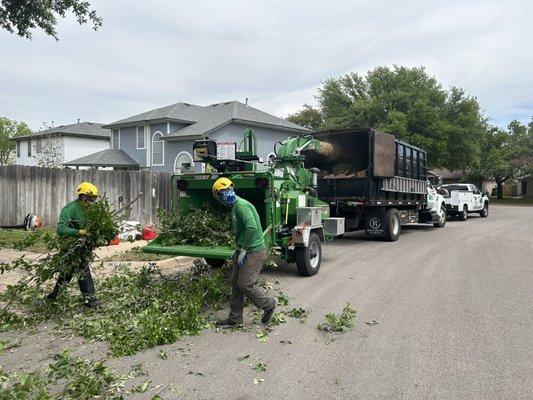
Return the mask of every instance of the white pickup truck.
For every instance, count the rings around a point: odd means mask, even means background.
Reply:
[[[487,217],[489,213],[489,201],[488,196],[484,194],[473,184],[447,184],[439,187],[438,191],[445,199],[447,215],[452,216],[458,216],[460,220],[464,221],[468,218],[468,213],[479,213],[481,217]]]

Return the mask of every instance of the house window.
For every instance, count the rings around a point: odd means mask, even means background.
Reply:
[[[114,129],[112,133],[112,147],[113,149],[118,150],[120,147],[120,138],[119,131],[118,129]]]
[[[144,127],[145,126],[141,125],[136,127],[137,131],[136,133],[137,137],[137,149],[145,149],[146,147],[145,140],[145,136]]]
[[[42,139],[37,139],[36,142],[36,154],[41,154],[42,152]]]
[[[194,168],[194,163],[193,158],[191,154],[185,151],[183,151],[178,154],[175,160],[174,165],[174,172],[179,174],[184,173],[193,172]]]
[[[27,149],[27,156],[30,157],[32,156],[32,143],[31,139],[27,141],[28,148]]]
[[[18,140],[16,143],[16,154],[17,158],[20,158],[20,143]]]
[[[164,147],[163,134],[158,131],[153,134],[152,140],[152,166],[164,166]]]

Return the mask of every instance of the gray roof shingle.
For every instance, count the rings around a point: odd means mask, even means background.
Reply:
[[[129,167],[134,168],[140,165],[124,151],[122,150],[104,149],[104,150],[63,163],[66,166],[80,166],[103,167]]]
[[[106,128],[114,128],[133,124],[146,121],[159,121],[168,120],[182,122],[190,124],[165,136],[167,138],[186,136],[199,136],[208,134],[216,129],[232,122],[241,122],[253,125],[270,127],[286,131],[292,131],[297,133],[310,132],[310,130],[293,123],[237,101],[232,101],[203,106],[194,105],[186,103],[178,103],[152,110],[105,125]]]
[[[15,140],[21,140],[38,137],[49,134],[87,137],[106,138],[110,139],[110,130],[108,129],[102,128],[103,124],[90,122],[82,122],[74,124],[57,126],[46,130],[36,132],[29,135],[13,138]]]

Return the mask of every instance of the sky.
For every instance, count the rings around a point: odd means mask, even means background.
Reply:
[[[201,105],[248,98],[250,105],[278,116],[285,117],[301,108],[304,103],[314,105],[317,88],[327,79],[351,72],[363,73],[380,65],[424,66],[444,87],[459,86],[478,99],[485,113],[493,124],[505,127],[513,118],[528,123],[533,115],[533,0],[436,1],[430,0],[343,1],[288,0],[164,1],[91,0],[92,6],[103,19],[103,26],[96,32],[88,25],[79,26],[71,16],[58,21],[59,42],[36,29],[31,41],[0,30],[0,116],[27,122],[33,130],[45,123],[58,125],[74,123],[78,120],[108,123],[155,108],[181,101]]]

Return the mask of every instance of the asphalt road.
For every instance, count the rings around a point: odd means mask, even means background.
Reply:
[[[464,222],[450,220],[443,230],[425,226],[415,226],[404,229],[398,242],[367,241],[359,232],[325,245],[323,264],[319,275],[309,278],[298,277],[293,267],[286,266],[263,275],[270,281],[278,280],[280,289],[291,297],[289,307],[302,307],[311,312],[305,324],[289,318],[288,322],[273,328],[268,341],[260,343],[254,335],[261,327],[248,323],[249,332],[224,333],[213,331],[163,347],[169,357],[163,361],[159,356],[159,347],[127,358],[109,360],[112,367],[123,368],[141,361],[149,371],[153,389],[137,398],[149,398],[157,392],[163,398],[222,399],[532,399],[533,392],[533,207],[494,206],[488,219],[473,216]],[[328,312],[340,312],[348,301],[357,311],[356,330],[334,335],[317,331],[316,326]],[[266,363],[266,372],[252,371],[250,363]],[[238,357],[250,353],[250,358],[239,362]],[[254,378],[265,380],[254,385]]]

